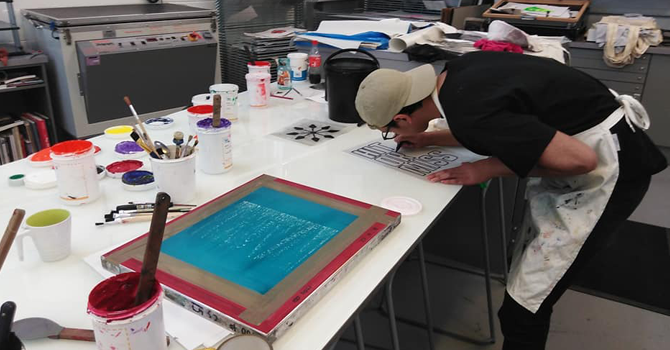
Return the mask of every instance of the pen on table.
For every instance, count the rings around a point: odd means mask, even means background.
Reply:
[[[153,209],[154,207],[154,203],[127,203],[129,204],[120,205],[116,207],[116,210],[126,210],[147,209]],[[170,203],[169,209],[170,208],[191,208],[196,206],[197,205],[183,204],[178,204]]]
[[[130,210],[115,210],[111,211],[111,214],[150,214],[154,212],[154,209],[132,209]],[[169,208],[168,212],[187,212],[191,210],[193,208],[187,207],[188,208],[184,208],[172,207],[174,208]]]

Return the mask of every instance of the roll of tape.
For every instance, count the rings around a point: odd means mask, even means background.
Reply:
[[[10,186],[22,186],[24,185],[24,181],[25,175],[23,174],[16,174],[9,177],[8,180]]]

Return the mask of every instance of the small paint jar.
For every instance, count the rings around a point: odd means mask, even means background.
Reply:
[[[250,73],[245,76],[247,84],[247,88],[249,104],[252,107],[263,107],[267,105],[270,92],[270,87],[271,75],[268,73]]]
[[[88,312],[92,321],[97,349],[135,350],[147,349],[158,350],[167,350],[167,345],[162,306],[163,298],[163,288],[156,282],[149,300],[137,306],[134,306],[134,298],[139,282],[140,273],[132,272],[116,275],[103,281],[93,288],[88,298]]]
[[[150,158],[152,170],[158,192],[165,192],[169,194],[174,203],[188,203],[196,197],[196,152],[191,152],[188,156],[175,159],[160,159]],[[171,145],[168,147],[170,155],[175,153],[175,146]],[[193,148],[189,146],[189,151]]]
[[[308,53],[294,52],[287,55],[290,61],[291,75],[291,79],[293,82],[300,81],[307,81],[308,65]]]
[[[213,126],[213,122],[212,118],[208,118],[202,120],[197,123],[198,147],[199,154],[197,163],[200,170],[208,174],[217,174],[229,171],[232,167],[231,121],[222,118],[218,127]]]
[[[187,113],[189,121],[189,127],[192,134],[196,133],[196,126],[197,122],[203,119],[207,118],[211,118],[213,115],[213,105],[198,105],[196,106],[192,106],[187,109]]]
[[[95,151],[93,144],[89,141],[81,140],[73,140],[59,143],[51,147],[51,156],[56,174],[59,197],[66,205],[79,205],[95,201],[100,195],[100,188],[94,155]]]

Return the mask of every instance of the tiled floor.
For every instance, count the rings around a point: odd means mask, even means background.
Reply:
[[[589,295],[569,290],[555,307],[547,350],[664,350],[670,348],[670,317]],[[432,307],[436,326],[465,335],[481,339],[487,338],[488,332],[486,306],[483,278],[478,276],[430,265],[428,269]],[[397,273],[394,286],[394,299],[397,315],[420,321],[424,320],[423,308],[418,270],[418,265],[415,261],[404,264]],[[361,315],[362,326],[367,349],[391,349],[388,319],[375,307],[384,301],[378,295]],[[502,337],[496,316],[495,321],[497,342],[490,345],[477,345],[435,334],[435,350],[473,350],[478,349],[497,350],[502,348]],[[426,330],[399,323],[399,335],[402,350],[428,349]],[[345,333],[342,340],[336,345],[335,350],[356,350],[354,333],[351,326]],[[500,282],[493,282],[493,304],[495,313],[503,300],[504,288]]]

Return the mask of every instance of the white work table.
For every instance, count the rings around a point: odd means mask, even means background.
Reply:
[[[262,174],[267,174],[379,206],[383,198],[396,195],[413,197],[422,203],[424,209],[415,216],[403,217],[400,225],[353,269],[285,334],[273,344],[275,350],[311,350],[324,348],[337,335],[372,293],[413,248],[462,187],[431,183],[342,152],[371,140],[381,139],[379,131],[351,125],[348,132],[322,144],[308,146],[269,135],[305,118],[327,121],[327,105],[297,98],[293,101],[271,98],[269,107],[256,109],[247,107],[246,96],[241,94],[239,120],[232,125],[233,169],[227,173],[216,175],[196,174],[197,197],[191,204],[202,204]],[[6,179],[12,174],[33,172],[40,169],[32,167],[27,160],[23,160],[0,167],[0,227],[5,228],[14,208],[26,209],[26,217],[38,211],[53,208],[63,208],[72,212],[72,254],[64,260],[51,263],[42,263],[31,241],[25,245],[25,262],[19,262],[15,244],[0,274],[0,303],[11,300],[17,303],[16,320],[28,317],[47,317],[66,327],[91,328],[91,322],[86,312],[88,293],[103,278],[83,261],[85,257],[122,243],[147,232],[150,222],[96,227],[94,223],[102,220],[103,216],[118,205],[131,201],[153,202],[157,191],[130,192],[123,189],[119,179],[106,178],[101,181],[102,197],[92,203],[74,207],[63,205],[57,197],[57,189],[37,190],[9,186]],[[93,350],[96,344],[77,341],[43,339],[25,342],[27,350]],[[165,130],[149,131],[153,140],[171,141],[173,132],[179,130],[189,135],[186,112],[172,114],[177,126]],[[96,157],[96,163],[105,166],[117,160],[112,149],[118,141],[99,136],[90,140],[103,149]],[[184,349],[174,341],[170,349]],[[146,164],[149,157],[142,157]]]

